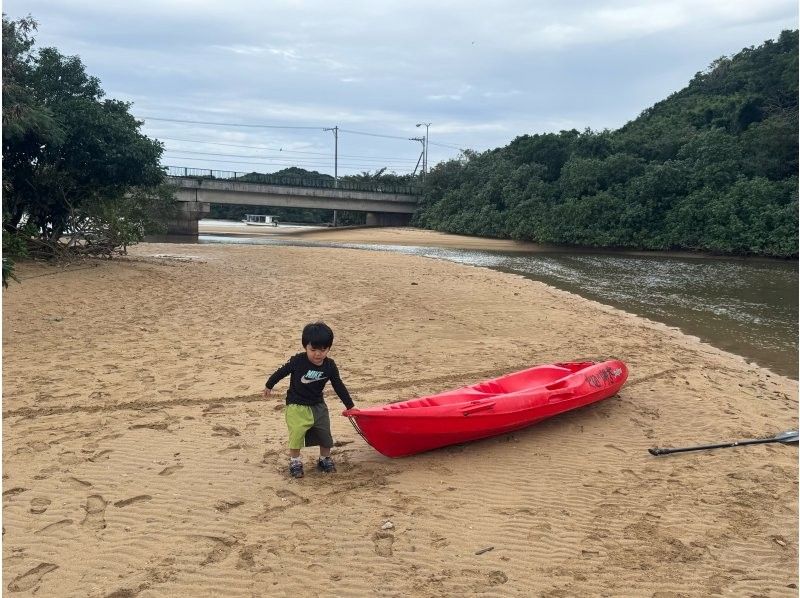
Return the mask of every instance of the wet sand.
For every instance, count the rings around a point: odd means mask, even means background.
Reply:
[[[445,234],[427,230],[408,227],[342,227],[336,228],[282,225],[278,227],[243,226],[235,222],[228,224],[221,221],[200,221],[200,233],[211,235],[217,234],[254,237],[275,238],[334,243],[356,243],[411,246],[426,246],[505,251],[544,251],[552,248],[544,245],[504,239],[495,239]]]
[[[3,412],[3,590],[25,596],[265,596],[269,595],[396,596],[629,596],[797,596],[797,448],[778,443],[652,458],[647,447],[688,445],[773,435],[797,426],[797,384],[672,329],[514,275],[413,256],[343,249],[265,246],[141,244],[126,258],[60,267],[24,263],[3,304]],[[313,471],[314,449],[304,449],[307,477],[295,481],[287,476],[281,382],[275,399],[261,399],[264,378],[298,350],[301,326],[321,317],[337,332],[332,354],[358,405],[373,405],[445,390],[540,363],[616,357],[630,365],[630,379],[619,396],[512,434],[392,461],[367,446],[339,413],[342,404],[329,392],[338,474],[326,476]],[[407,229],[304,232],[307,239],[398,244],[464,243],[463,239]]]

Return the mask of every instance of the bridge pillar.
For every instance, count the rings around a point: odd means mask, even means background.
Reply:
[[[210,203],[200,202],[194,202],[178,202],[178,206],[175,215],[168,224],[167,231],[167,235],[187,235],[198,236],[198,221],[210,213]]]
[[[411,214],[397,213],[371,212],[367,212],[366,217],[366,226],[407,226],[410,222]]]

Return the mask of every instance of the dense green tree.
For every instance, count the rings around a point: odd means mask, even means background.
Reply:
[[[696,75],[686,88],[674,93],[616,131],[575,130],[520,136],[504,147],[477,154],[472,152],[432,168],[413,223],[442,231],[582,246],[651,249],[686,249],[745,255],[797,257],[798,85],[798,31],[784,31],[778,39],[714,61],[707,70]]]
[[[559,183],[564,197],[581,197],[609,189],[612,185],[624,182],[640,174],[643,169],[643,159],[627,154],[618,153],[603,159],[574,156],[562,167]]]
[[[53,254],[66,247],[73,250],[98,251],[108,254],[142,238],[145,232],[161,230],[174,205],[171,191],[163,185],[164,173],[159,164],[163,146],[139,133],[140,124],[129,112],[130,104],[105,98],[98,79],[88,75],[78,57],[65,57],[52,47],[33,51],[35,22],[29,18],[11,22],[3,15],[3,225],[6,236],[23,236],[41,252]]]

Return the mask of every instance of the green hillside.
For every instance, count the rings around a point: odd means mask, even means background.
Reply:
[[[468,152],[460,159],[438,164],[427,176],[423,201],[414,221],[416,225],[447,232],[580,246],[664,250],[699,250],[725,254],[797,257],[798,233],[798,31],[784,31],[779,38],[714,61],[707,71],[696,74],[688,86],[644,111],[640,116],[616,131],[570,131],[520,136],[505,147],[478,154]]]

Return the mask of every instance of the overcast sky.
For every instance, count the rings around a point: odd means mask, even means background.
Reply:
[[[321,129],[339,126],[339,175],[383,168],[402,174],[414,170],[422,144],[408,139],[426,134],[416,123],[429,123],[429,164],[458,156],[460,147],[482,150],[503,146],[519,135],[588,128],[618,128],[653,104],[687,85],[692,76],[718,58],[777,37],[782,29],[797,29],[797,0],[552,0],[438,1],[341,1],[331,2],[216,0],[68,0],[5,0],[3,10],[12,20],[30,14],[38,21],[37,46],[54,46],[67,55],[80,55],[88,73],[99,78],[108,97],[132,102],[132,114],[144,121],[143,132],[165,142],[164,164],[225,170],[271,172],[292,165],[334,174],[334,135]],[[221,124],[200,124],[157,119],[167,119]]]

